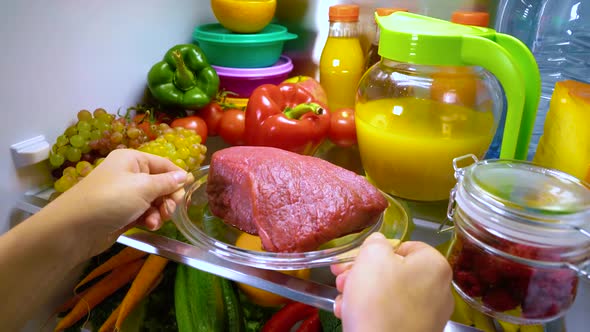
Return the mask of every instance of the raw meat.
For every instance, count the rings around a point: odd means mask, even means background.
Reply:
[[[301,155],[276,148],[240,146],[228,148],[215,152],[212,156],[207,184],[207,191],[211,212],[229,224],[251,234],[256,234],[260,236],[264,250],[274,252],[303,252],[317,249],[322,244],[335,238],[359,231],[375,223],[388,204],[384,196],[362,176],[318,158]]]

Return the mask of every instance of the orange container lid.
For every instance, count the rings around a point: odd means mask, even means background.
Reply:
[[[401,11],[402,12],[406,12],[410,11],[406,8],[386,8],[382,7],[380,8],[376,8],[375,13],[376,11],[377,16],[387,16],[395,12]]]
[[[410,11],[406,8],[385,8],[381,7],[383,8],[376,8],[375,12],[376,12],[378,16],[387,16],[395,12],[402,11],[402,12],[406,12]]]
[[[332,23],[334,21],[345,22],[354,22],[358,21],[360,9],[358,5],[346,4],[340,5],[334,5],[329,8],[329,19]]]
[[[452,13],[451,22],[460,24],[477,26],[484,27],[488,27],[489,23],[489,14],[486,12],[464,11],[456,11]]]

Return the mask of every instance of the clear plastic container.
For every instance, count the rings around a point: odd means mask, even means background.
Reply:
[[[505,0],[500,3],[498,14],[497,31],[510,34],[520,39],[530,47],[538,64],[542,82],[542,93],[535,123],[528,158],[532,159],[543,131],[545,118],[553,91],[556,82],[569,79],[590,83],[590,2],[577,0]]]
[[[544,168],[522,161],[498,160],[477,162],[465,168],[457,168],[460,157],[454,161],[458,183],[452,192],[448,216],[455,224],[455,233],[448,257],[453,270],[453,284],[458,293],[475,309],[501,320],[517,324],[542,324],[556,319],[564,315],[574,302],[578,284],[578,276],[588,278],[587,267],[590,261],[590,189],[574,177],[560,171]]]
[[[226,224],[221,220],[210,213],[208,207],[208,197],[206,193],[206,186],[209,166],[205,166],[194,172],[195,182],[188,186],[183,200],[174,213],[173,220],[179,230],[191,244],[207,249],[219,257],[236,263],[259,268],[274,270],[295,270],[318,267],[349,261],[355,257],[350,252],[359,247],[370,234],[377,231],[383,233],[387,238],[398,239],[406,239],[411,229],[411,223],[406,209],[397,201],[386,195],[389,205],[377,223],[358,233],[350,234],[321,245],[319,249],[314,251],[298,253],[279,253],[248,250],[235,246],[235,241],[242,231]]]

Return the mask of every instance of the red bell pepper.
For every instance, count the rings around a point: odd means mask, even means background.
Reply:
[[[249,99],[246,110],[245,118],[245,141],[247,145],[276,147],[296,153],[309,155],[313,153],[327,136],[330,128],[330,115],[328,110],[318,103],[314,96],[304,89],[292,83],[284,83],[279,85],[266,84],[260,86],[254,90]]]
[[[281,332],[290,331],[295,324],[300,321],[304,321],[305,326],[310,325],[308,328],[312,328],[318,326],[312,321],[306,323],[307,319],[317,314],[319,319],[319,309],[313,307],[303,303],[297,302],[292,302],[287,304],[267,321],[261,330],[261,332]],[[306,330],[310,332],[314,330]]]
[[[295,332],[318,332],[322,331],[322,328],[319,314],[319,310],[317,310],[314,314],[310,316],[305,320],[302,323]]]

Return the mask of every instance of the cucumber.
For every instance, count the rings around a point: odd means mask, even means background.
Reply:
[[[221,278],[203,271],[189,267],[187,267],[187,284],[189,291],[189,303],[190,305],[196,332],[204,331],[225,331],[225,320],[226,312],[221,284]]]
[[[174,294],[175,302],[175,313],[179,332],[190,332],[194,330],[192,322],[192,314],[190,308],[188,297],[188,293],[186,281],[186,266],[182,264],[178,264],[175,282]]]
[[[245,332],[245,327],[242,309],[236,291],[237,291],[233,282],[223,278],[221,282],[226,311],[226,332]]]
[[[175,299],[177,323],[180,332],[197,332],[224,331],[226,327],[226,310],[221,278],[211,274],[190,267],[179,263],[175,283]]]

